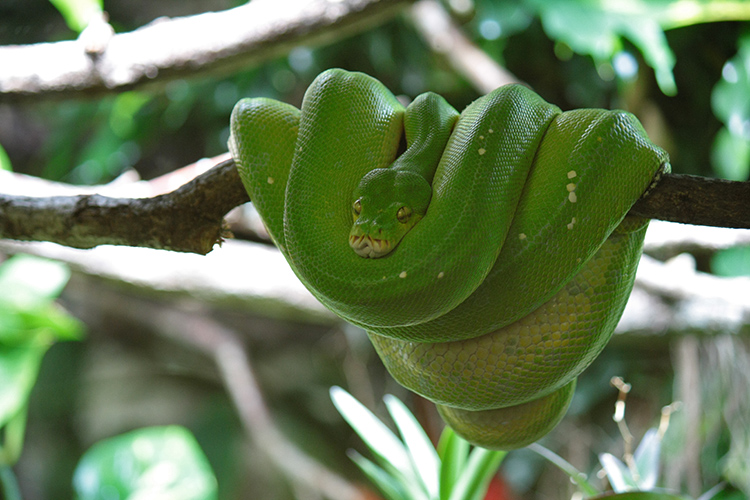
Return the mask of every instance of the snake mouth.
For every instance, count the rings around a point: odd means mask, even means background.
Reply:
[[[388,254],[393,249],[390,240],[373,238],[369,235],[365,234],[366,235],[350,235],[349,239],[349,243],[352,249],[360,256],[366,258],[378,258]]]

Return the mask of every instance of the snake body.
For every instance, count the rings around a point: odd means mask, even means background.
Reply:
[[[232,113],[229,145],[242,180],[269,233],[299,278],[322,303],[342,318],[365,329],[389,372],[403,385],[435,402],[443,419],[469,441],[492,449],[516,449],[540,438],[559,422],[571,401],[577,375],[588,366],[608,342],[630,294],[648,220],[625,217],[630,207],[669,166],[666,153],[651,143],[636,118],[626,112],[588,109],[564,112],[521,85],[504,86],[477,100],[459,114],[438,94],[421,94],[406,109],[384,85],[367,75],[335,69],[320,74],[306,92],[301,109],[267,98],[242,99]]]

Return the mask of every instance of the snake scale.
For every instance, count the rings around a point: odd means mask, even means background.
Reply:
[[[229,145],[242,180],[272,238],[302,282],[325,305],[342,318],[365,329],[389,372],[399,383],[435,402],[442,417],[457,433],[476,445],[505,450],[526,446],[549,432],[565,416],[578,377],[607,344],[631,291],[648,220],[625,216],[632,205],[669,166],[667,153],[650,142],[638,120],[628,112],[586,109],[563,112],[520,84],[504,86],[475,101],[460,113],[435,93],[424,93],[405,108],[382,83],[364,74],[331,69],[318,76],[306,92],[300,109],[268,98],[241,99],[232,112]]]

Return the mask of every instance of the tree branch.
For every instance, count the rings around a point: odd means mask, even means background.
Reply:
[[[146,83],[204,75],[209,72],[228,73],[280,55],[298,45],[325,42],[368,27],[389,17],[408,4],[410,0],[289,0],[285,2],[274,0],[256,0],[230,10],[167,20],[161,19],[131,32],[114,35],[101,53],[90,53],[82,40],[0,47],[0,102],[45,96],[66,98],[85,93],[87,96],[124,91]]]
[[[112,198],[95,194],[71,196],[31,197],[0,194],[0,237],[28,241],[49,241],[76,248],[90,248],[105,244],[136,246],[206,254],[227,235],[223,220],[224,215],[233,208],[249,200],[231,159],[225,161],[172,192],[149,198]]]
[[[218,366],[222,380],[236,409],[246,433],[257,445],[290,480],[319,493],[332,500],[365,500],[366,496],[344,478],[302,451],[279,430],[266,403],[249,358],[237,333],[202,315],[161,309],[156,313],[148,316],[157,318],[161,331],[210,355]]]
[[[418,0],[411,9],[410,19],[418,32],[433,51],[443,56],[455,71],[466,78],[481,95],[487,94],[501,86],[512,83],[521,83],[517,77],[501,66],[471,40],[457,24],[439,2],[435,0]]]
[[[50,241],[76,248],[91,248],[102,244],[136,246],[206,254],[228,234],[222,217],[230,210],[250,200],[240,180],[233,162],[229,158],[172,192],[149,198],[112,198],[95,194],[68,196],[35,197],[0,194],[0,238],[30,241]],[[630,214],[648,218],[691,224],[735,228],[750,228],[750,182],[725,181],[695,176],[667,174],[663,176],[653,189],[631,209]]]
[[[630,211],[631,214],[654,219],[698,225],[735,228],[750,228],[750,182],[729,181],[689,175],[669,174],[662,177],[651,193],[637,202]]]

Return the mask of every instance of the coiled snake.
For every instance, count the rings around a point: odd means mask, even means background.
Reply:
[[[366,75],[335,69],[320,74],[307,91],[300,109],[268,98],[242,99],[233,110],[229,145],[242,180],[271,235],[299,278],[321,302],[342,318],[365,329],[389,372],[403,385],[435,402],[442,417],[457,433],[477,445],[499,449],[519,448],[540,438],[559,422],[571,401],[576,378],[604,348],[618,321],[631,290],[648,220],[625,217],[631,206],[669,166],[667,154],[650,142],[639,122],[627,112],[590,109],[563,112],[521,85],[504,86],[475,101],[460,114],[436,93],[421,94],[406,109],[383,84]]]

